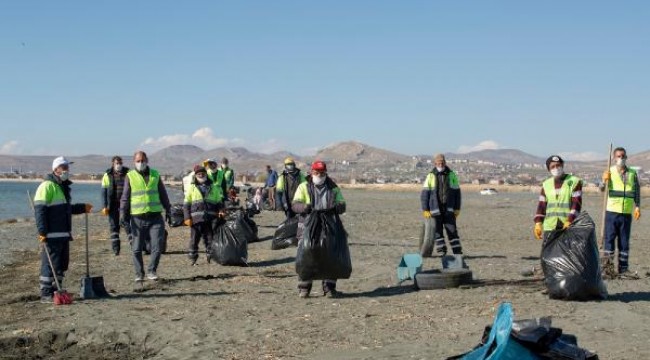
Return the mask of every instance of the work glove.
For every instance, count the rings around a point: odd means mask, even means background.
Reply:
[[[102,215],[107,216],[109,215],[109,209],[105,207],[103,209],[102,207],[101,213]]]
[[[609,170],[605,170],[607,171],[604,171],[602,177],[602,181],[603,183],[608,182],[611,180],[611,172]]]
[[[454,215],[456,219],[458,218],[460,214],[460,210],[454,210]]]
[[[568,228],[569,227],[571,223],[569,221],[565,221],[563,224],[563,225],[562,229],[564,230]]]
[[[45,235],[39,234],[38,236],[40,244],[41,243],[46,243],[47,241],[47,237]]]
[[[309,214],[311,213],[313,209],[311,205],[310,204],[306,204],[308,205],[305,205],[303,213],[304,212],[305,214]]]
[[[534,233],[535,237],[537,240],[541,240],[543,231],[542,222],[537,222],[535,225],[534,229]]]
[[[85,211],[86,213],[90,213],[92,211],[93,205],[88,203],[86,203],[85,206]]]
[[[431,218],[431,212],[427,210],[424,210],[423,212],[423,216],[426,220],[427,219]]]
[[[346,208],[345,203],[338,203],[336,204],[335,205],[335,210],[336,214],[340,214],[339,215],[344,213]]]
[[[638,207],[637,206],[634,210],[633,216],[635,220],[639,220],[641,216],[640,208]]]
[[[187,219],[183,221],[183,224],[186,226],[191,227],[192,225],[192,221],[191,219]]]

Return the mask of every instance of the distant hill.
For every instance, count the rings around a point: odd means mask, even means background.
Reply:
[[[538,163],[545,163],[545,158],[532,155],[516,149],[490,149],[488,150],[484,150],[465,153],[447,153],[445,157],[453,159],[482,160],[497,163],[531,163],[529,164]]]
[[[379,165],[382,164],[393,164],[407,162],[412,162],[412,156],[401,154],[387,150],[374,147],[369,145],[354,141],[347,141],[328,146],[318,151],[313,158],[325,161],[329,160],[344,161]]]

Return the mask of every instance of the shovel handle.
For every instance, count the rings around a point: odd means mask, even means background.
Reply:
[[[47,247],[47,244],[43,244],[44,251],[45,251],[48,262],[52,271],[55,282],[57,289],[58,292],[61,292],[61,289],[59,281],[53,265],[49,251]]]
[[[88,217],[88,213],[84,213],[85,217],[85,246],[86,266],[86,277],[90,277],[89,272],[89,248],[88,250],[89,244],[89,230],[88,228],[89,224]]]

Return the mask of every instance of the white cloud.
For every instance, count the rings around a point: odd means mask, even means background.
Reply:
[[[604,160],[606,159],[606,155],[590,151],[585,152],[562,152],[558,154],[565,160],[578,161],[587,161]]]
[[[458,148],[457,152],[460,153],[465,153],[484,150],[492,150],[499,149],[500,145],[496,142],[492,140],[484,140],[475,145],[462,145]]]
[[[270,139],[263,141],[253,142],[239,138],[228,138],[215,136],[214,131],[208,127],[203,127],[191,134],[178,134],[164,135],[157,138],[150,137],[144,140],[140,145],[144,149],[148,151],[156,151],[172,145],[192,145],[200,147],[205,150],[208,150],[220,147],[245,147],[251,151],[269,154],[277,151],[286,150],[286,144],[276,139]]]
[[[10,140],[0,146],[0,154],[11,155],[15,155],[21,153],[21,148],[18,141],[12,140]]]

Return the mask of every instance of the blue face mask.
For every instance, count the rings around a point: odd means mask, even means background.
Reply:
[[[67,171],[62,171],[60,175],[59,173],[59,179],[60,177],[61,181],[67,181],[69,178],[69,172]]]

